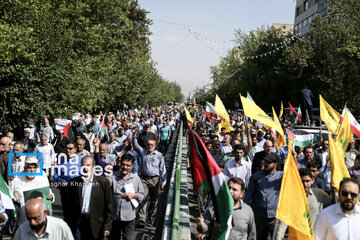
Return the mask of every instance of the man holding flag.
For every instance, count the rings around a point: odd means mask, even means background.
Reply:
[[[235,177],[228,180],[228,184],[231,195],[234,201],[232,217],[233,228],[231,229],[229,239],[233,240],[242,239],[256,240],[256,230],[255,225],[254,214],[250,206],[241,201],[245,191],[245,185],[244,181],[240,178]],[[211,233],[210,239],[217,239],[221,232],[218,225],[214,220],[214,207],[212,206],[205,212],[205,216],[202,216],[197,219],[199,233]]]

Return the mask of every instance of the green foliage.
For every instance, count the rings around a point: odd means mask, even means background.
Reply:
[[[150,55],[149,26],[152,22],[147,17],[147,12],[139,6],[136,0],[84,0],[78,1],[28,0],[22,1],[2,0],[0,6],[0,93],[1,97],[0,112],[0,123],[12,128],[21,125],[24,121],[35,120],[45,117],[67,116],[76,111],[84,112],[89,111],[118,109],[124,101],[131,106],[150,104],[161,104],[171,101],[181,101],[182,97],[180,87],[174,83],[167,82],[158,74]]]
[[[256,56],[270,51],[277,48],[270,44],[281,42],[285,39],[279,32],[272,28],[267,29],[261,28],[246,35],[239,31],[235,33],[237,47],[221,60],[219,64],[211,68],[214,86],[209,95],[213,98],[215,93],[219,94],[225,105],[230,108],[235,106],[235,101],[239,101],[238,93],[245,95],[248,90],[256,102],[266,111],[270,111],[272,105],[278,110],[281,100],[286,104],[289,100],[295,106],[299,104],[299,91],[304,85],[308,85],[316,97],[320,93],[334,108],[341,109],[346,101],[355,115],[360,115],[360,106],[356,103],[360,102],[360,93],[356,91],[360,78],[360,27],[360,17],[359,13],[360,1],[354,0],[328,0],[330,14],[324,18],[318,17],[313,23],[312,30],[305,39],[297,39],[272,54],[256,58],[242,58],[246,56]],[[317,100],[314,106],[318,106]]]

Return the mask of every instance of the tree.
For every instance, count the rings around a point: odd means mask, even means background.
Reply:
[[[151,58],[149,35],[149,27],[151,20],[147,18],[147,12],[134,0],[82,0],[78,1],[30,0],[28,1],[2,1],[0,6],[0,93],[1,97],[0,112],[0,123],[11,129],[21,125],[26,121],[31,120],[36,121],[44,117],[56,117],[60,115],[68,117],[75,112],[84,112],[98,110],[109,110],[118,108],[124,100],[132,106],[144,105],[149,103],[160,104],[179,99],[180,89],[174,88],[157,73],[154,63]],[[162,86],[162,91],[157,94],[148,94],[148,89],[154,89],[158,86]]]

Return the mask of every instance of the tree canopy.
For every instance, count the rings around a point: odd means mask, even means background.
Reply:
[[[299,103],[299,92],[305,84],[312,90],[317,98],[314,105],[318,106],[318,94],[322,94],[325,99],[335,108],[340,109],[344,106],[345,102],[355,115],[360,115],[360,107],[357,103],[360,99],[360,93],[356,91],[356,87],[360,81],[360,31],[359,27],[360,19],[358,12],[360,8],[360,1],[350,0],[330,0],[328,4],[329,14],[325,17],[317,17],[313,23],[309,34],[304,38],[295,38],[290,34],[283,36],[280,31],[273,28],[260,28],[248,34],[244,34],[238,29],[235,34],[236,47],[223,58],[218,65],[211,68],[213,80],[213,88],[209,95],[212,99],[215,93],[219,94],[225,105],[229,108],[233,108],[239,101],[239,93],[245,95],[248,90],[255,100],[265,111],[270,111],[272,106],[279,109],[281,99],[285,104],[289,101],[297,107]]]
[[[124,100],[130,106],[163,104],[169,101],[179,102],[183,98],[179,84],[168,82],[159,75],[151,58],[150,37],[149,25],[153,23],[147,17],[147,12],[134,0],[88,0],[72,1],[34,0],[16,1],[1,1],[0,8],[0,93],[1,97],[0,112],[0,123],[10,127],[17,126],[30,119],[35,120],[45,117],[54,117],[60,115],[69,115],[76,111],[85,112],[99,110],[111,110],[119,108]]]

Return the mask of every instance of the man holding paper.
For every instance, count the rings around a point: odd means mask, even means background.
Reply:
[[[114,213],[114,217],[112,230],[111,237],[113,239],[120,239],[122,234],[124,240],[130,239],[134,239],[133,233],[135,227],[136,209],[139,204],[144,198],[144,192],[141,180],[137,174],[131,173],[133,166],[135,160],[133,155],[128,153],[122,156],[120,161],[116,162],[121,171],[109,177],[110,184],[113,192]]]

